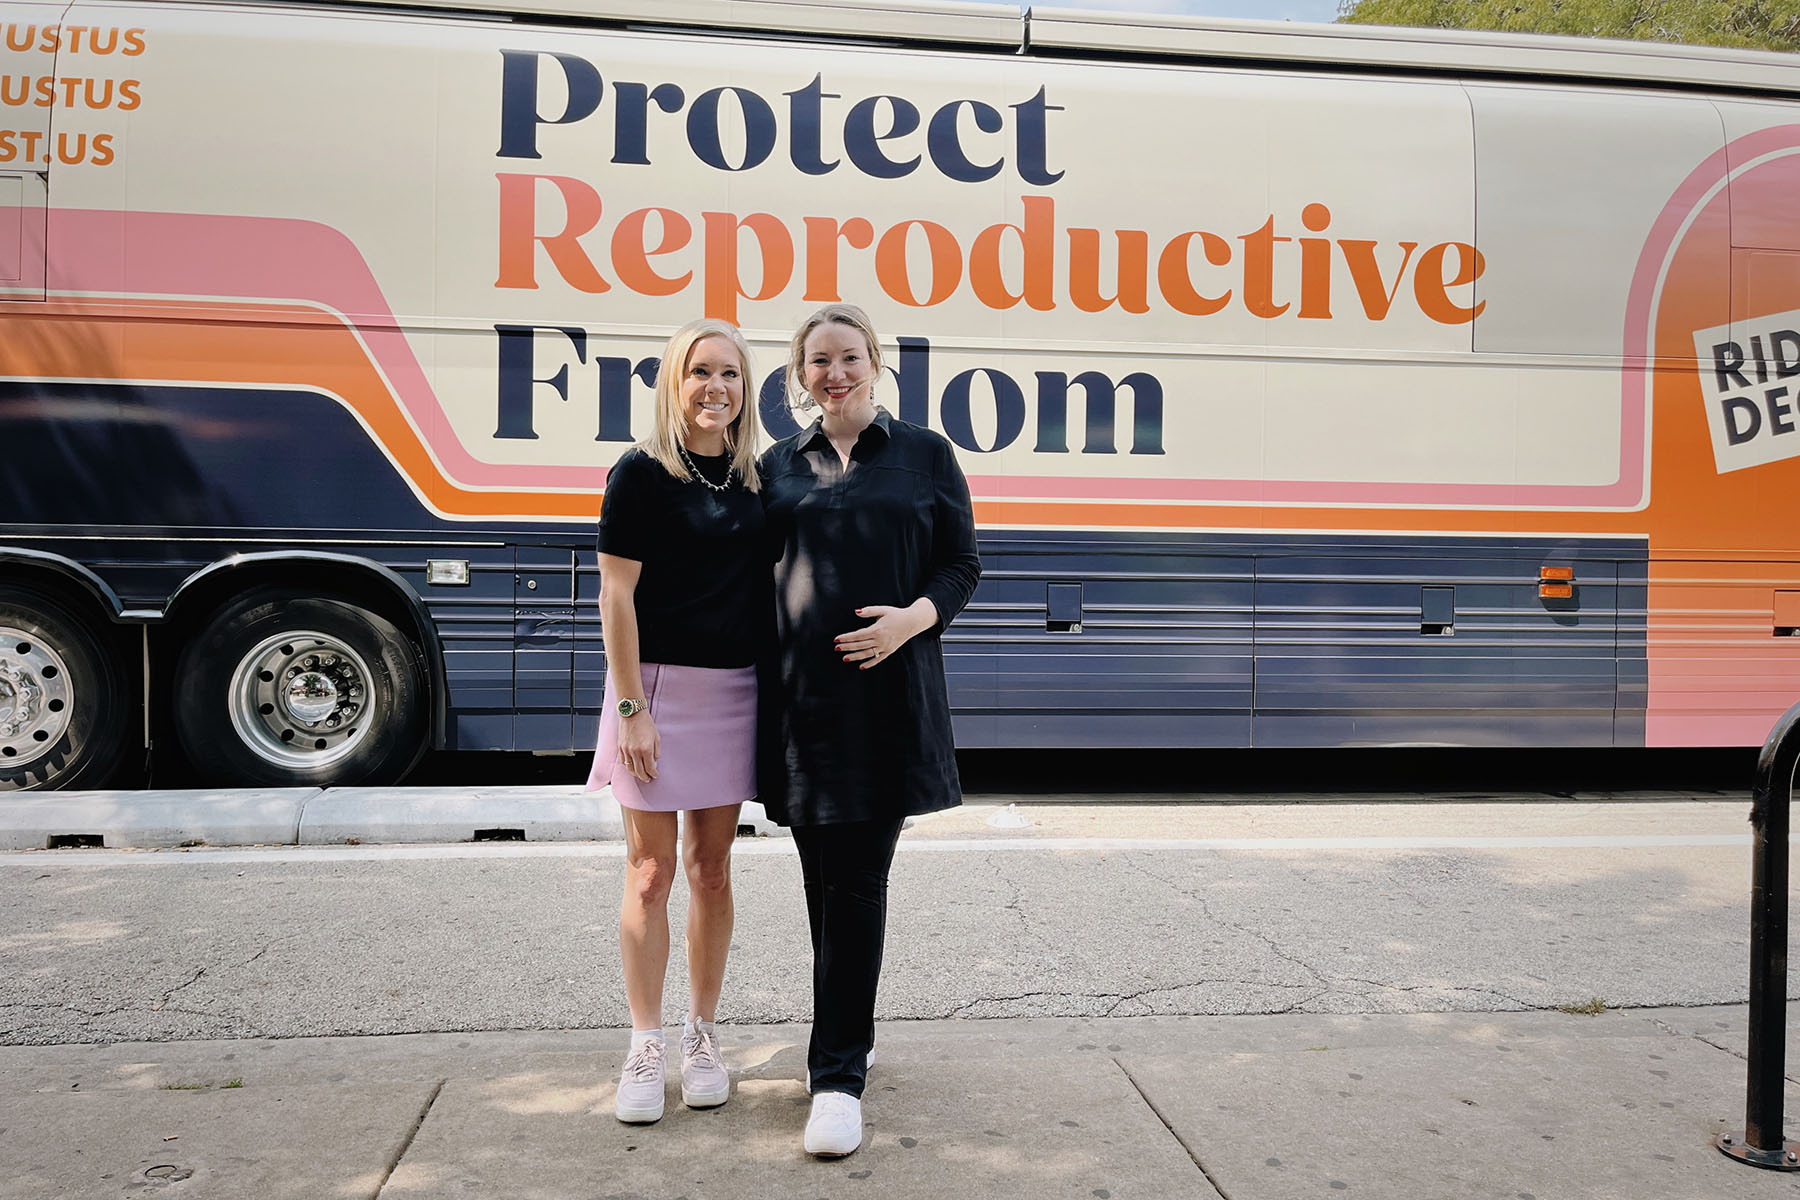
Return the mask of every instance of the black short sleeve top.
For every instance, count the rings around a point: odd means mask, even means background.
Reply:
[[[726,489],[718,492],[699,479],[678,480],[645,451],[633,446],[609,472],[599,521],[598,552],[643,564],[634,598],[641,662],[713,668],[737,668],[754,666],[770,603],[769,568],[763,542],[763,503],[730,472],[729,456],[688,455],[699,474]]]

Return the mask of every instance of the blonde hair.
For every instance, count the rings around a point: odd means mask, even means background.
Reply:
[[[878,378],[884,367],[879,338],[866,312],[858,306],[846,303],[834,303],[818,309],[799,326],[791,342],[786,382],[790,407],[806,410],[816,407],[817,403],[806,390],[803,380],[803,373],[806,339],[816,328],[828,323],[845,325],[858,331],[865,337],[874,374]]]
[[[693,348],[703,339],[717,336],[731,341],[740,359],[742,402],[739,413],[725,432],[725,445],[733,469],[751,492],[760,490],[756,464],[759,424],[757,414],[758,397],[749,347],[742,333],[733,324],[709,318],[690,322],[674,332],[664,349],[656,379],[654,416],[650,430],[638,445],[676,478],[686,482],[693,477],[682,459],[682,447],[690,426],[681,399],[681,386]]]

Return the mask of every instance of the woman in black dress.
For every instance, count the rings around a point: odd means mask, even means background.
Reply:
[[[948,442],[935,432],[895,419],[876,405],[874,391],[882,366],[879,340],[862,309],[840,303],[821,309],[800,326],[791,344],[790,378],[822,412],[812,426],[772,447],[760,460],[768,532],[779,547],[776,581],[777,654],[760,688],[758,795],[773,819],[792,827],[803,870],[814,956],[814,1022],[807,1063],[813,1103],[805,1137],[806,1150],[822,1156],[845,1156],[862,1141],[861,1099],[873,1037],[873,1013],[882,957],[888,875],[904,817],[960,804],[940,634],[968,601],[981,574],[969,490]]]

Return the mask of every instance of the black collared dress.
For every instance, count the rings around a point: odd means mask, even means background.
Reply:
[[[846,472],[818,422],[767,450],[760,461],[767,534],[778,557],[775,568],[775,640],[759,672],[758,797],[774,821],[791,826],[886,820],[953,807],[961,802],[940,635],[969,601],[981,573],[969,488],[946,438],[877,410],[875,421],[860,434]],[[934,602],[940,622],[870,670],[842,660],[833,638],[873,622],[855,609],[874,604],[906,607],[922,596]]]

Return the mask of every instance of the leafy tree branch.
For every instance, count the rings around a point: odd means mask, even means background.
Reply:
[[[1340,22],[1557,34],[1794,51],[1800,51],[1800,0],[1344,0],[1339,9]]]

